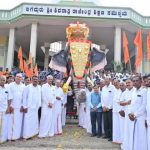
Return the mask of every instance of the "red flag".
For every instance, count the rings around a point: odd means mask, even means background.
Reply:
[[[38,70],[37,63],[34,69],[34,73],[37,77],[38,75]]]
[[[150,31],[149,34],[147,36],[147,59],[150,60]]]
[[[136,58],[135,62],[136,70],[138,70],[138,68],[139,68],[142,61],[143,56],[142,49],[142,36],[141,31],[140,29],[137,33],[137,34],[134,40],[134,43],[137,48]]]
[[[18,51],[18,58],[19,60],[22,59],[22,48],[21,45]]]
[[[124,33],[123,31],[123,41],[124,55],[124,61],[126,65],[129,60],[130,59],[128,47],[128,41],[126,35],[125,31]]]

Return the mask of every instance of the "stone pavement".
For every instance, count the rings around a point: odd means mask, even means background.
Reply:
[[[35,150],[33,149],[42,150],[120,150],[119,146],[111,143],[112,142],[109,142],[105,139],[95,137],[91,137],[86,133],[84,129],[81,128],[74,124],[75,125],[66,125],[66,126],[63,131],[63,135],[59,136],[51,137],[53,138],[48,138],[40,139],[36,137],[31,140],[26,140],[28,141],[23,140],[19,140],[15,142],[8,142],[1,145],[0,146],[0,150]]]

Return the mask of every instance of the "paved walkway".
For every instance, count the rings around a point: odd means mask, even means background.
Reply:
[[[40,139],[36,137],[31,140],[26,140],[28,141],[21,140],[14,142],[10,142],[0,145],[0,150],[35,150],[33,149],[42,150],[120,150],[119,146],[117,145],[115,145],[105,139],[95,137],[91,137],[86,133],[84,129],[77,127],[77,125],[68,125],[64,128],[64,132],[62,136],[57,136],[50,138],[48,138]]]

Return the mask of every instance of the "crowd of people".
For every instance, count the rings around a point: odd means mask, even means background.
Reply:
[[[149,100],[150,92],[150,75],[146,75],[142,76],[139,74],[125,74],[115,73],[101,74],[97,73],[94,80],[95,84],[93,88],[88,84],[86,93],[87,97],[85,104],[86,107],[86,101],[88,110],[86,110],[86,114],[89,110],[90,114],[87,116],[82,114],[84,113],[82,105],[79,106],[82,111],[82,113],[79,112],[79,117],[83,119],[82,121],[79,120],[79,125],[81,123],[84,129],[86,125],[91,126],[91,136],[93,137],[97,136],[98,138],[100,137],[108,139],[108,141],[111,141],[116,144],[119,144],[121,149],[126,150],[150,150],[150,104]],[[84,118],[88,120],[87,117],[90,117],[91,122],[87,121],[84,121]],[[101,135],[104,133],[104,136]]]
[[[94,84],[86,83],[86,87],[78,87],[79,91],[78,96],[75,101],[77,106],[77,111],[79,126],[85,129],[89,133],[91,137],[105,138],[112,142],[120,145],[121,149],[126,150],[150,150],[150,102],[148,101],[150,94],[150,75],[142,76],[139,74],[129,74],[127,73],[123,74],[111,72],[97,72],[92,75],[92,80]],[[66,109],[68,97],[73,95],[73,90],[70,88],[67,94],[63,89],[64,81],[59,78],[54,80],[53,75],[48,75],[44,78],[42,83],[39,83],[39,76],[33,75],[32,79],[28,78],[23,79],[23,75],[21,73],[17,73],[15,77],[11,75],[6,77],[5,75],[0,75],[0,143],[8,141],[15,141],[21,138],[30,139],[37,135],[40,138],[50,137],[63,134],[63,126],[65,126],[66,120]],[[41,107],[41,114],[39,117],[39,110]]]

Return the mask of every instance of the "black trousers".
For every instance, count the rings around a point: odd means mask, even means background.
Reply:
[[[113,139],[112,138],[112,110],[110,110],[106,112],[103,112],[103,116],[104,126],[104,130],[106,137]]]
[[[91,115],[91,120],[92,130],[92,134],[94,135],[98,134],[96,135],[101,135],[102,133],[102,112],[92,112],[90,113]],[[96,122],[97,124],[98,127],[96,128]],[[99,129],[97,131],[96,133],[96,129]]]

